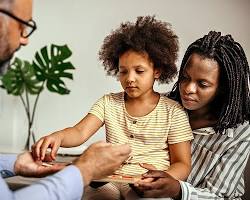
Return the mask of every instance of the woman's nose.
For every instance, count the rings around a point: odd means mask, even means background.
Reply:
[[[185,84],[183,88],[186,93],[188,94],[192,93],[196,93],[196,90],[197,88],[195,83],[190,82],[190,83]]]

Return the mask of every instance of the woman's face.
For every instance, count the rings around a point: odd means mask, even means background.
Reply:
[[[215,60],[203,57],[196,53],[192,53],[187,61],[183,71],[183,77],[180,83],[179,87],[181,99],[183,105],[186,109],[194,111],[201,111],[208,112],[210,104],[214,99],[218,93],[220,69],[218,64]]]

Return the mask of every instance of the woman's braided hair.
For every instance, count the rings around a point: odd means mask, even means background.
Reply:
[[[249,67],[247,59],[243,49],[240,44],[233,39],[231,35],[222,36],[220,32],[210,31],[208,34],[192,43],[188,48],[185,54],[181,64],[178,81],[175,84],[170,94],[170,97],[180,102],[181,102],[179,90],[179,85],[182,78],[185,65],[188,59],[192,53],[197,53],[205,58],[213,59],[217,61],[220,67],[220,80],[219,93],[215,99],[211,104],[213,109],[212,112],[217,116],[218,120],[214,127],[215,131],[222,133],[226,128],[232,128],[249,120],[250,116],[250,94],[249,90],[250,76]]]

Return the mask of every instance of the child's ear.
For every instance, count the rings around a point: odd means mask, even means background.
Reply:
[[[154,77],[155,79],[159,79],[159,78],[161,74],[161,70],[159,68],[155,68],[154,73]]]

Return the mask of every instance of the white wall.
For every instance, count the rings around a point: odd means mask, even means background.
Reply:
[[[220,31],[224,33],[231,33],[235,39],[241,43],[250,62],[250,28],[249,24],[250,14],[250,0],[212,0],[208,1],[194,0],[177,0],[173,1],[169,0],[129,0],[125,1],[117,0],[88,0],[34,0],[34,19],[38,25],[38,29],[31,38],[29,46],[21,49],[17,56],[25,59],[32,60],[35,51],[46,45],[51,43],[60,44],[68,44],[74,53],[71,59],[76,68],[74,72],[74,81],[66,81],[67,85],[71,91],[70,95],[62,96],[50,93],[46,91],[42,93],[38,106],[35,124],[35,130],[37,138],[56,130],[73,125],[81,119],[88,111],[91,105],[100,97],[105,93],[118,91],[122,90],[119,84],[114,78],[106,76],[97,55],[100,47],[104,38],[112,29],[116,29],[120,23],[128,20],[135,21],[137,16],[155,14],[157,18],[171,23],[180,40],[180,61],[185,50],[190,43],[212,30]],[[0,146],[7,146],[14,149],[20,149],[23,147],[27,132],[26,123],[26,117],[21,103],[19,99],[6,94],[4,90],[0,90],[0,121],[1,125]],[[104,138],[103,130],[100,130],[87,144],[100,139]],[[161,91],[169,90],[170,86],[166,86],[155,87]]]

